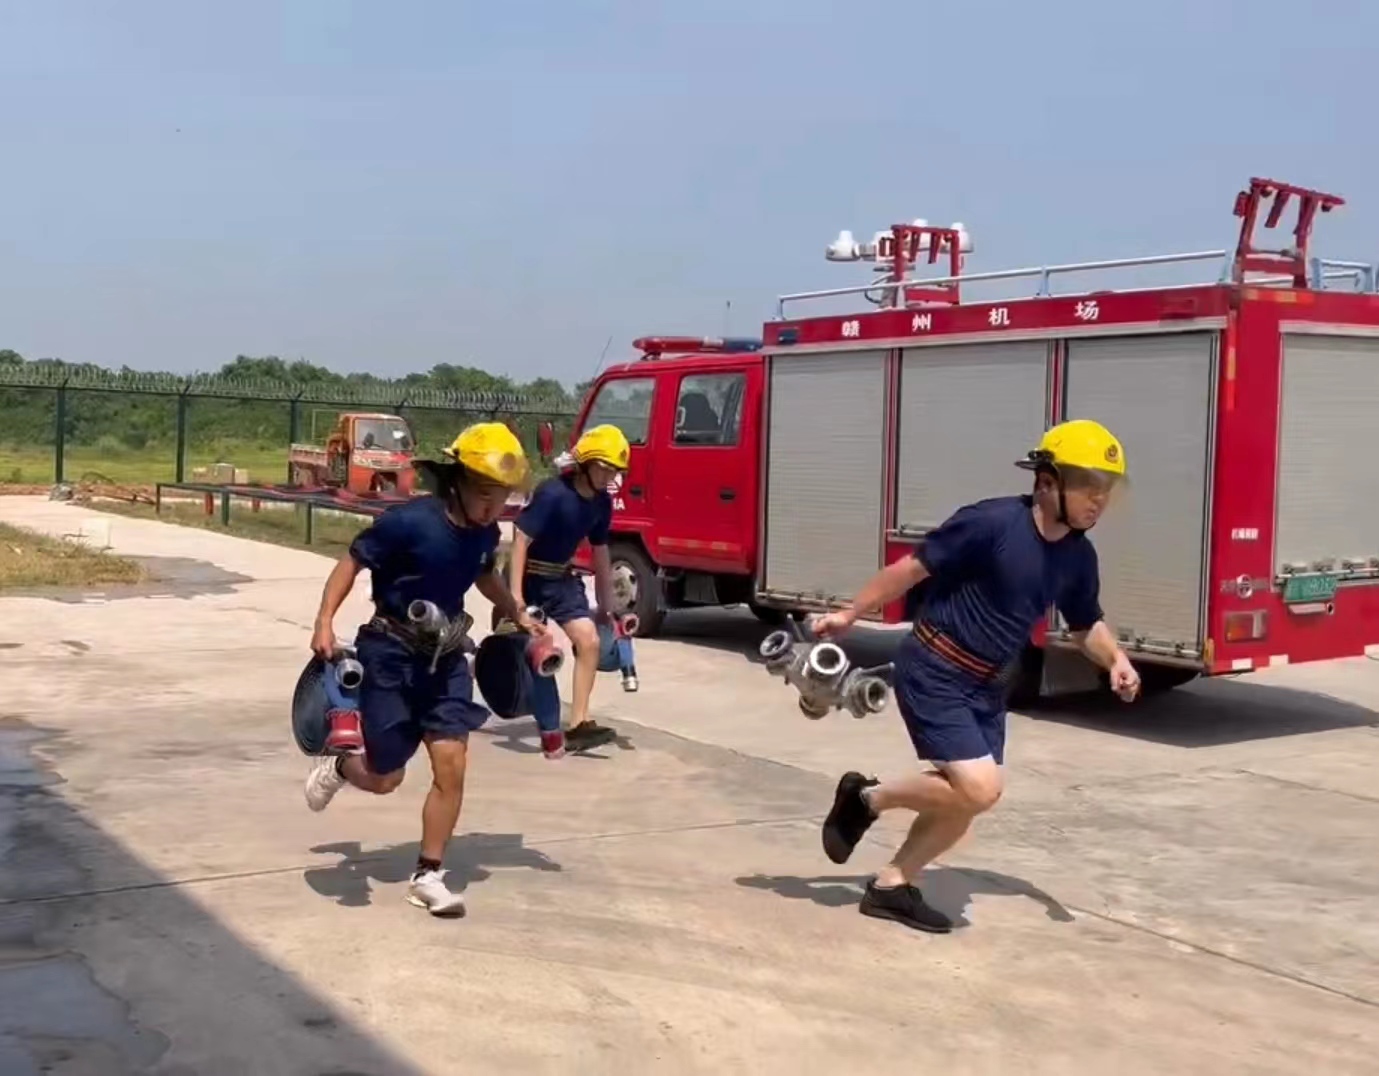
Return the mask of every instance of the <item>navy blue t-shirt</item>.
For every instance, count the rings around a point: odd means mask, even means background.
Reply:
[[[352,541],[349,552],[355,561],[371,571],[373,599],[379,612],[405,622],[407,605],[413,600],[429,600],[452,620],[464,609],[464,595],[479,577],[492,569],[494,557],[501,535],[497,523],[482,527],[461,527],[449,518],[443,498],[425,495],[386,510]]]
[[[612,499],[606,490],[598,490],[592,498],[584,498],[575,488],[575,474],[566,474],[550,478],[539,486],[516,520],[516,527],[531,539],[528,551],[529,558],[554,563],[566,563],[573,557],[581,541],[587,538],[592,546],[608,544],[613,508]]]
[[[1094,546],[1084,533],[1073,532],[1055,542],[1047,541],[1036,528],[1029,495],[986,499],[962,508],[924,538],[914,553],[931,575],[920,586],[918,617],[941,629],[972,654],[1000,667],[1013,660],[1027,643],[1033,626],[1055,605],[1073,631],[1089,630],[1103,616],[1099,601],[1099,566]]]

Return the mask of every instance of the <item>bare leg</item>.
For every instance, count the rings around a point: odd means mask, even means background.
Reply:
[[[462,739],[432,739],[428,736],[426,743],[432,766],[432,783],[423,806],[420,854],[423,859],[439,862],[443,860],[446,847],[458,821],[462,803],[467,760],[467,742]]]
[[[945,812],[918,816],[912,825],[909,834],[894,856],[891,862],[876,874],[876,885],[885,888],[911,884],[928,863],[955,845],[969,830],[974,817],[964,812]]]
[[[599,639],[597,629],[592,619],[582,617],[568,622],[561,626],[573,644],[575,655],[575,666],[573,678],[573,694],[571,705],[570,728],[574,728],[588,721],[588,709],[597,672],[599,652]]]
[[[943,772],[932,770],[884,782],[868,790],[865,796],[869,807],[877,814],[901,808],[922,813],[956,810],[964,805],[964,799]]]
[[[357,789],[379,795],[386,795],[396,790],[403,781],[406,769],[401,769],[385,774],[378,774],[372,771],[368,765],[366,756],[350,755],[344,757],[339,766],[339,771],[348,783]]]
[[[977,816],[995,805],[1003,792],[1003,772],[991,757],[968,761],[945,763],[941,771],[931,771],[873,787],[867,794],[868,805],[876,812],[897,807],[908,807],[919,812],[906,839],[889,865],[877,875],[877,884],[883,887],[909,884],[929,862],[955,845],[966,833]]]

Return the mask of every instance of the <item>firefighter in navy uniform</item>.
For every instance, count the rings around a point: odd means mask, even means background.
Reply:
[[[1108,672],[1113,690],[1129,702],[1139,692],[1139,676],[1102,617],[1097,553],[1088,536],[1127,470],[1122,446],[1104,426],[1089,420],[1071,420],[1047,430],[1038,448],[1016,464],[1035,473],[1032,493],[984,500],[963,507],[923,539],[914,554],[884,568],[861,589],[851,607],[815,619],[815,632],[825,638],[845,631],[860,615],[876,609],[920,586],[914,627],[901,644],[895,663],[894,687],[898,706],[918,757],[935,768],[883,783],[853,771],[842,776],[821,833],[825,852],[834,863],[844,863],[880,813],[901,807],[918,813],[909,834],[888,865],[868,883],[859,911],[937,934],[952,930],[950,919],[926,903],[914,883],[926,864],[957,843],[978,815],[992,808],[1002,795],[1006,716],[1004,671],[1017,660],[1033,629],[1053,605],[1059,609],[1088,657]]]
[[[578,752],[612,742],[616,733],[589,718],[588,708],[598,667],[600,643],[597,621],[606,623],[612,615],[611,570],[608,544],[613,508],[608,486],[629,467],[630,447],[625,434],[614,425],[600,425],[583,432],[572,449],[573,467],[541,484],[515,522],[509,577],[516,601],[538,607],[561,627],[573,644],[575,661],[570,722],[562,737],[558,696],[553,680],[537,684],[533,704],[546,756],[558,758],[565,748]],[[591,547],[597,612],[591,612],[583,579],[570,564],[580,542],[587,539]]]
[[[337,649],[333,620],[361,570],[370,570],[376,615],[358,630],[355,647],[365,672],[359,693],[364,752],[317,759],[305,782],[305,797],[310,810],[322,811],[346,784],[377,795],[390,794],[401,784],[407,763],[424,743],[433,775],[423,809],[419,855],[406,899],[438,916],[455,917],[464,914],[463,897],[446,886],[441,861],[460,814],[467,763],[467,736],[485,722],[490,712],[474,699],[470,666],[457,631],[446,645],[420,636],[408,622],[407,609],[412,601],[430,601],[452,622],[464,616],[464,598],[472,585],[524,631],[544,633],[516,602],[493,564],[500,537],[498,522],[511,491],[524,488],[530,469],[520,442],[507,427],[494,421],[465,428],[445,454],[454,462],[435,466],[436,492],[390,508],[358,534],[325,583],[311,648],[328,661]]]

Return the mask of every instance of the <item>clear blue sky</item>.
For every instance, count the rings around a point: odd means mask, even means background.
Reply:
[[[1324,187],[1351,199],[1321,230],[1323,254],[1379,259],[1378,7],[1358,0],[1333,0],[1310,18],[1297,2],[1218,0],[991,2],[772,0],[474,3],[457,0],[236,0],[8,0],[0,5],[0,206],[0,344],[30,355],[184,371],[215,368],[238,353],[273,354],[389,376],[447,361],[573,382],[588,375],[610,334],[615,358],[641,332],[722,332],[729,299],[733,332],[757,332],[778,292],[859,283],[857,269],[824,263],[821,250],[841,226],[864,236],[896,219],[964,220],[979,245],[971,269],[1217,247],[1232,242],[1231,195],[1253,172]]]

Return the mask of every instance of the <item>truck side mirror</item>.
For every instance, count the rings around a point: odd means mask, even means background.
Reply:
[[[549,462],[553,454],[554,442],[554,433],[553,424],[549,421],[545,421],[538,426],[538,445],[540,458],[544,462]]]

